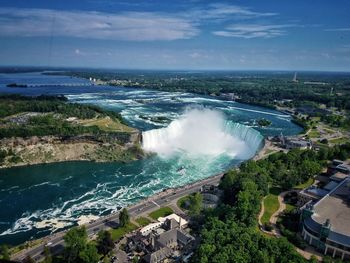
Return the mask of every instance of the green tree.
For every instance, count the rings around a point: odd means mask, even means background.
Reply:
[[[83,250],[79,252],[79,259],[84,263],[95,263],[99,261],[100,257],[98,253],[97,248],[92,244],[90,243],[86,245],[86,246]]]
[[[305,181],[310,178],[316,175],[321,172],[321,167],[318,162],[314,161],[306,160],[302,162],[299,167],[299,173],[305,177],[303,178]]]
[[[139,258],[140,257],[137,256],[133,257],[132,262],[133,263],[138,263],[139,262]]]
[[[46,246],[45,245],[44,252],[45,258],[43,262],[46,263],[52,263],[52,256],[50,251],[48,247]]]
[[[111,234],[109,231],[101,231],[98,233],[97,244],[97,248],[99,253],[104,255],[104,256],[108,254],[114,248],[114,244],[112,239]]]
[[[9,251],[7,245],[3,244],[5,245],[1,245],[0,249],[0,253],[2,257],[3,260],[10,260],[10,256]]]
[[[202,208],[203,202],[203,195],[197,192],[194,194],[189,196],[189,204],[190,202],[189,210],[190,214],[194,215],[195,216],[200,214]]]
[[[128,212],[126,208],[124,208],[120,211],[119,216],[119,221],[121,226],[123,227],[127,225],[129,223],[130,219]]]
[[[317,256],[312,255],[309,261],[311,263],[318,263],[318,261],[316,257]]]
[[[243,183],[243,188],[238,194],[237,201],[235,205],[236,211],[237,216],[240,221],[245,223],[248,225],[252,225],[255,220],[255,217],[258,212],[260,208],[260,198],[261,194],[256,185],[254,182],[250,180]]]
[[[28,254],[24,261],[27,263],[36,263],[35,260],[30,256]]]
[[[66,262],[71,263],[75,262],[78,260],[80,252],[84,251],[87,245],[87,234],[86,229],[83,225],[82,227],[75,227],[70,230],[65,234],[64,238],[65,244],[65,248],[64,255]]]

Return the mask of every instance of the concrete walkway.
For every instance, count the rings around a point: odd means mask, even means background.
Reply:
[[[261,207],[258,217],[258,223],[261,229],[263,228],[263,223],[262,225],[261,219],[263,215],[265,212],[264,203],[264,199],[265,201],[266,196],[264,196],[261,202]]]

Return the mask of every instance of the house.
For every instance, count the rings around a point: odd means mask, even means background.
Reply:
[[[303,149],[310,149],[312,148],[312,144],[311,141],[299,138],[286,138],[285,141],[284,147],[287,149],[292,149],[296,148]]]
[[[136,234],[128,238],[126,249],[129,253],[136,253],[142,257],[143,261],[150,263],[164,262],[170,258],[180,258],[184,255],[190,253],[193,249],[192,245],[195,239],[185,229],[188,223],[185,219],[175,214],[172,214],[166,217],[160,217],[156,223],[152,223],[144,227]]]

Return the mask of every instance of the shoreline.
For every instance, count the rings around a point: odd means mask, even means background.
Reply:
[[[114,217],[118,218],[120,210],[118,210],[104,216],[100,216],[95,220],[87,222],[83,224],[79,224],[65,228],[56,232],[42,237],[37,239],[28,240],[13,247],[17,247],[28,242],[33,242],[35,245],[19,250],[17,253],[11,255],[11,259],[15,260],[26,256],[30,250],[34,250],[36,249],[43,248],[53,239],[62,239],[64,235],[67,231],[73,227],[80,226],[86,226],[88,227],[99,222],[107,222],[110,220],[112,221]],[[133,204],[131,204],[125,207],[130,213],[130,210],[139,211],[138,207],[146,206],[147,204],[154,203],[156,199],[160,199],[165,196],[173,195],[175,193],[189,189],[199,187],[205,183],[209,183],[213,181],[220,180],[225,173],[223,172],[188,184],[177,187],[171,188],[166,188],[150,196],[144,198]],[[91,238],[90,234],[88,238]]]
[[[175,187],[165,188],[161,189],[157,192],[149,196],[147,196],[134,203],[128,205],[124,208],[130,209],[134,209],[136,207],[144,205],[164,196],[168,195],[171,193],[176,193],[177,191],[184,190],[195,187],[204,183],[209,182],[213,180],[218,180],[222,178],[224,174],[233,169],[239,169],[240,164],[246,161],[253,160],[258,160],[254,158],[262,159],[266,156],[262,156],[258,157],[261,152],[263,151],[267,144],[263,144],[265,145],[255,155],[248,159],[243,161],[236,165],[220,173],[212,175],[202,179],[194,181],[190,183]],[[79,224],[80,217],[76,219],[76,225],[66,227],[58,228],[51,234],[46,235],[40,238],[26,241],[15,246],[29,242],[36,242],[41,241],[37,246],[38,246],[48,238],[55,237],[61,234],[67,232],[71,228],[77,226],[87,225],[91,224],[91,221],[87,222],[83,224]],[[108,220],[113,217],[119,214],[120,210],[117,210],[103,216],[97,216],[92,214],[84,215],[80,216],[86,217],[98,217],[92,221],[103,221]],[[91,162],[89,161],[71,161],[74,162]],[[49,221],[54,221],[58,220],[58,218],[54,218]],[[12,169],[10,168],[4,168],[7,169]],[[11,168],[16,168],[15,166]]]
[[[191,183],[176,187],[169,188],[165,188],[154,194],[144,198],[136,202],[125,207],[128,211],[133,210],[137,213],[136,211],[140,211],[140,207],[146,206],[152,203],[154,204],[157,199],[161,199],[164,200],[164,196],[172,196],[177,193],[182,191],[186,191],[187,189],[192,190],[197,188],[204,184],[209,183],[217,185],[220,183],[220,179],[230,170],[235,169],[239,169],[239,165],[238,165],[225,171],[208,177],[203,179],[191,182]],[[73,227],[83,225],[88,227],[97,222],[108,222],[108,221],[118,217],[120,210],[118,210],[106,215],[97,217],[93,220],[88,221],[83,224],[79,224],[79,220],[76,221],[77,225],[71,226],[65,228],[59,229],[52,234],[46,235],[40,238],[24,242],[15,246],[16,247],[27,242],[33,242],[35,245],[26,249],[19,251],[11,256],[11,258],[19,258],[23,253],[27,256],[28,251],[40,248],[44,246],[53,239],[62,239],[64,235],[67,231]],[[270,154],[260,154],[271,144],[266,144],[266,138],[264,145],[254,156],[244,161],[253,160],[257,160],[262,159],[268,156]],[[94,215],[82,215],[87,218]],[[164,205],[159,206],[163,207]]]

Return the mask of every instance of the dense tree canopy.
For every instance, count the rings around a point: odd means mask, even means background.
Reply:
[[[200,214],[202,207],[203,200],[203,196],[199,193],[197,192],[196,194],[190,195],[188,200],[189,202],[189,211],[191,215],[195,216]]]
[[[124,227],[125,226],[129,223],[130,219],[130,217],[128,213],[128,210],[125,208],[124,208],[120,211],[119,216],[119,220],[120,226]]]
[[[65,244],[64,257],[64,261],[68,263],[93,263],[99,261],[99,256],[96,247],[92,244],[88,242],[86,229],[83,225],[82,227],[75,227],[71,229],[65,234],[64,238]]]
[[[248,161],[242,164],[239,170],[231,170],[223,176],[219,186],[224,192],[223,199],[224,203],[214,210],[205,212],[203,221],[204,223],[200,231],[201,241],[195,255],[192,259],[193,262],[221,262],[246,263],[275,262],[308,262],[297,253],[292,245],[284,238],[268,238],[261,234],[256,227],[258,214],[262,197],[268,193],[268,185],[277,185],[288,188],[304,182],[320,172],[322,167],[326,165],[326,161],[338,156],[342,151],[347,158],[350,154],[350,144],[346,144],[339,147],[326,148],[318,152],[310,150],[292,150],[287,153],[278,153],[270,155],[267,159],[256,161]],[[293,228],[296,232],[298,215],[292,214],[293,218],[287,220],[286,224],[291,226],[282,229],[289,239],[299,238],[288,230]]]
[[[111,234],[109,231],[101,231],[98,233],[97,244],[97,248],[99,253],[103,255],[107,255],[114,247],[114,243],[112,239]]]

